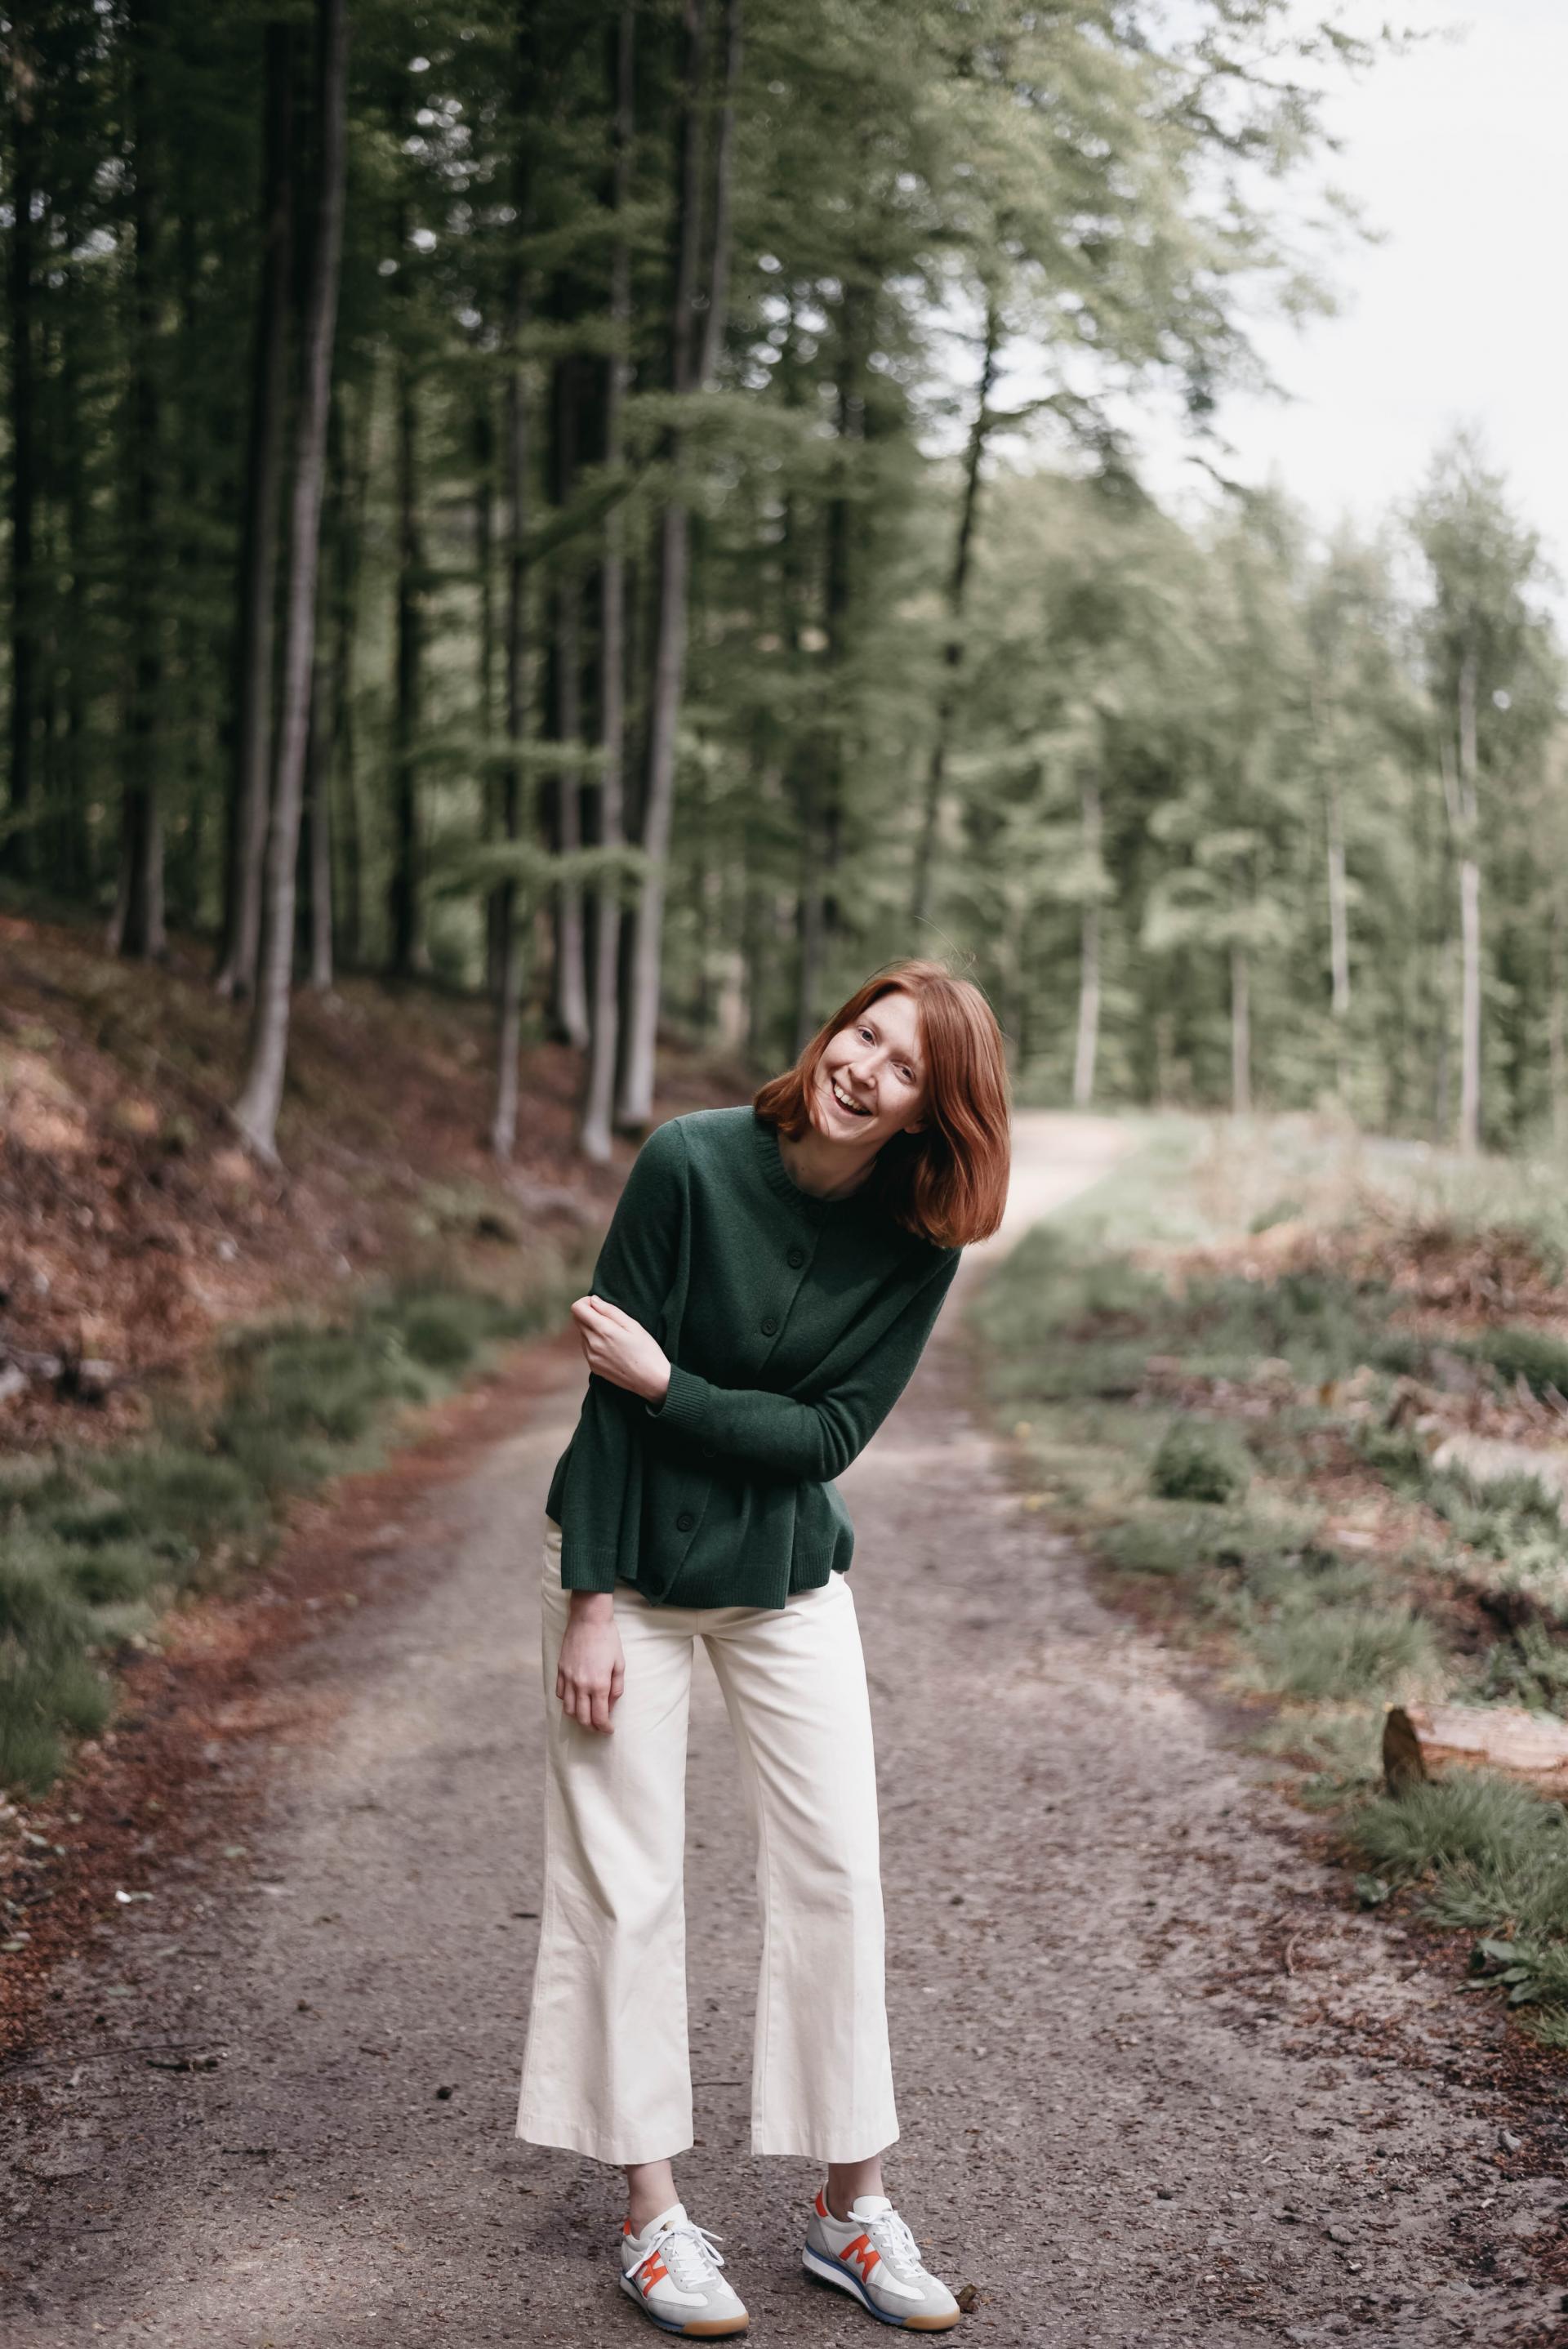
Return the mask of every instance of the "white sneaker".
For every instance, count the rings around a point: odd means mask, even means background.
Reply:
[[[846,2221],[832,2216],[823,2189],[818,2191],[801,2261],[806,2272],[847,2292],[882,2323],[905,2329],[935,2331],[950,2329],[960,2322],[960,2305],[945,2285],[927,2272],[911,2230],[885,2195],[867,2194],[855,2199]]]
[[[748,2327],[748,2313],[734,2290],[717,2272],[724,2263],[708,2231],[692,2223],[678,2200],[634,2234],[629,2220],[624,2222],[621,2246],[622,2288],[660,2328],[674,2333],[704,2338],[737,2334]]]

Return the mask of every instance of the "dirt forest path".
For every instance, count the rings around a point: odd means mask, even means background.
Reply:
[[[964,2333],[1002,2349],[1154,2349],[1163,2344],[1546,2342],[1549,2296],[1526,2248],[1563,2201],[1562,2182],[1507,2183],[1493,2167],[1501,2115],[1472,2079],[1492,2017],[1444,1986],[1333,1891],[1288,1811],[1177,1658],[1094,1599],[1073,1546],[1021,1507],[972,1408],[974,1365],[952,1309],[904,1400],[846,1483],[859,1527],[854,1581],[872,1672],[882,1795],[892,2029],[903,2133],[889,2179],[940,2273],[979,2289]],[[3,2338],[18,2349],[84,2349],[101,2342],[282,2349],[631,2344],[655,2335],[613,2286],[617,2176],[512,2137],[542,1861],[536,1533],[549,1469],[575,1417],[582,1373],[563,1347],[558,1381],[512,1437],[387,1534],[381,1582],[287,1664],[318,1727],[269,1758],[243,1852],[165,1882],[73,1973],[8,2115]],[[698,2143],[680,2167],[689,2208],[720,2236],[760,2342],[832,2344],[870,2339],[863,2313],[801,2281],[798,2244],[814,2172],[748,2154],[746,2085],[757,1946],[751,1858],[717,1688],[703,1665],[692,1724],[688,1889]],[[1109,1123],[1041,1115],[1020,1119],[1014,1231],[1104,1171],[1123,1140]],[[156,2069],[146,2052],[176,2042],[217,2057],[211,2069]]]

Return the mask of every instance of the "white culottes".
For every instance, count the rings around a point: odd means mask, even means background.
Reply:
[[[756,1838],[762,1946],[753,2042],[751,2151],[846,2163],[875,2155],[898,2137],[884,1999],[884,1933],[872,1722],[855,1603],[844,1576],[790,1596],[783,1608],[656,1606],[623,1580],[613,1594],[626,1669],[610,1733],[585,1728],[564,1713],[554,1687],[570,1597],[560,1586],[560,1528],[546,1517],[541,1591],[542,1676],[547,1716],[545,1862],[540,1932],[516,2134],[617,2166],[671,2158],[693,2144],[683,1878],[687,1722],[695,1641],[704,1640],[724,1694]]]

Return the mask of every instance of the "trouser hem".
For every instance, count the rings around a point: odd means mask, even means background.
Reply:
[[[895,2124],[869,2138],[861,2132],[849,2137],[841,2133],[825,2135],[810,2130],[782,2133],[753,2130],[751,2147],[753,2158],[804,2158],[825,2163],[844,2164],[869,2160],[894,2145],[900,2137]]]
[[[514,2134],[523,2142],[571,2151],[609,2166],[622,2167],[675,2158],[691,2149],[695,2141],[692,2133],[673,2132],[681,2141],[672,2144],[668,2133],[656,2143],[645,2137],[622,2138],[576,2127],[571,2124],[519,2120]]]

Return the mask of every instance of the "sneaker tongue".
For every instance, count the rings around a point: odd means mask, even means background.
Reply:
[[[683,2203],[678,2201],[649,2220],[640,2232],[637,2240],[649,2240],[657,2230],[667,2224],[685,2222],[686,2216]]]
[[[891,2198],[879,2194],[866,2194],[857,2198],[851,2205],[851,2216],[866,2219],[881,2215],[893,2208]]]

